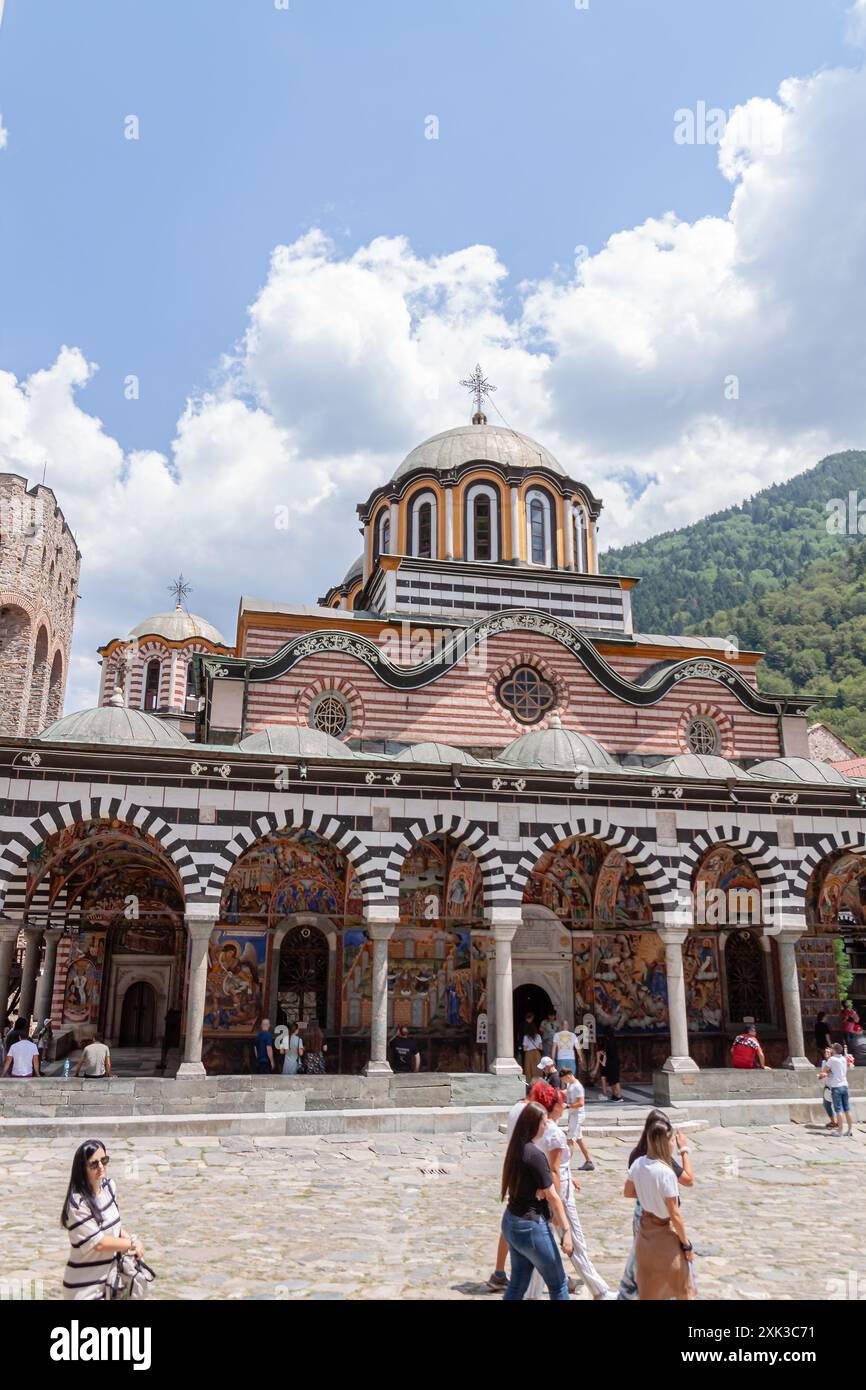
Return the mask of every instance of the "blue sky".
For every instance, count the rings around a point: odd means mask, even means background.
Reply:
[[[500,385],[497,401],[512,425],[543,435],[607,499],[611,542],[680,524],[816,461],[822,450],[866,440],[849,386],[862,366],[826,305],[857,309],[846,290],[864,281],[860,237],[839,248],[840,227],[860,223],[863,154],[851,133],[861,97],[862,53],[848,41],[851,7],[840,0],[729,0],[723,7],[689,0],[594,0],[582,11],[570,0],[291,0],[287,11],[263,0],[6,0],[0,33],[0,110],[8,141],[0,151],[0,375],[0,466],[37,475],[42,464],[86,551],[71,708],[95,689],[94,647],[166,603],[165,586],[179,567],[194,574],[193,606],[231,634],[239,593],[310,602],[357,553],[354,507],[420,438],[464,418],[457,382],[480,357]],[[786,122],[784,151],[674,143],[674,111],[683,107],[752,108],[760,98]],[[264,534],[270,510],[285,499],[296,508],[290,553]],[[747,383],[736,409],[717,406],[718,382],[731,371]],[[312,228],[316,250],[272,263],[275,247],[305,247]],[[821,359],[827,376],[803,388],[804,363]],[[588,273],[575,276],[574,246],[589,247]],[[139,118],[140,139],[123,138],[127,116]],[[139,399],[124,398],[124,379],[139,377]],[[439,139],[424,139],[427,116],[438,117]],[[792,77],[800,83],[784,101],[778,87]]]

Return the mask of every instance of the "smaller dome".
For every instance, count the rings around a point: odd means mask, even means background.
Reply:
[[[96,744],[131,745],[144,747],[171,746],[190,747],[189,742],[175,725],[167,723],[156,716],[139,710],[126,708],[120,703],[113,702],[108,705],[82,710],[65,716],[48,727],[38,736],[39,741]]]
[[[363,577],[363,568],[364,558],[362,553],[356,559],[350,566],[345,575],[342,582],[342,586],[348,588],[352,587],[355,583]]]
[[[288,725],[268,725],[243,739],[238,746],[245,752],[265,753],[276,757],[330,757],[353,758],[353,751],[337,739],[321,731],[306,726]]]
[[[573,730],[563,729],[558,716],[552,715],[545,729],[536,729],[516,739],[498,757],[497,762],[523,768],[543,768],[570,771],[581,769],[618,769],[619,765],[597,741]]]
[[[479,766],[478,760],[465,749],[435,742],[423,742],[409,747],[399,753],[396,760],[402,762],[414,762],[424,764],[441,764],[448,765],[455,764]]]
[[[669,758],[649,768],[648,771],[651,776],[657,775],[684,778],[682,779],[709,778],[719,780],[748,779],[748,774],[732,762],[724,758],[711,755],[688,753]]]
[[[749,776],[770,779],[777,781],[799,781],[820,784],[847,785],[848,779],[838,769],[827,763],[800,757],[791,757],[766,760],[749,768]]]
[[[179,606],[172,611],[154,614],[144,620],[131,629],[128,635],[128,640],[153,635],[157,635],[172,641],[184,641],[200,637],[216,645],[227,646],[226,640],[214,626],[201,617],[190,613]]]

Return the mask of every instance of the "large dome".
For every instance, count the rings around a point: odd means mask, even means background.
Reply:
[[[189,742],[177,728],[153,715],[117,704],[103,706],[79,711],[65,716],[48,727],[38,736],[39,741],[93,744],[131,745],[146,747],[169,746],[189,746]]]
[[[566,476],[564,469],[546,448],[534,440],[505,427],[486,424],[468,424],[436,435],[419,445],[408,454],[394,474],[396,480],[421,468],[444,473],[475,460],[501,464],[504,468],[530,469],[545,468],[561,476]]]
[[[306,726],[286,725],[268,725],[243,739],[238,746],[245,752],[265,753],[280,757],[330,757],[353,758],[353,751],[337,739],[321,731]]]
[[[572,730],[563,729],[557,716],[552,716],[546,729],[534,730],[518,738],[505,749],[496,761],[524,769],[539,768],[573,771],[588,769],[611,770],[620,767],[603,747],[592,738]]]
[[[227,646],[225,638],[214,626],[198,615],[192,614],[180,607],[170,611],[152,615],[133,627],[128,635],[129,639],[157,635],[169,640],[181,642],[200,637],[216,645]]]

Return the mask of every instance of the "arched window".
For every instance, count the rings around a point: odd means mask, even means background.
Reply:
[[[145,672],[145,676],[143,700],[143,708],[147,711],[154,710],[159,707],[160,689],[161,663],[157,657],[148,662]]]
[[[390,554],[390,536],[391,532],[389,512],[386,508],[380,515],[376,523],[374,535],[374,550],[373,555],[374,563],[380,556]]]
[[[573,545],[575,569],[582,574],[589,571],[586,516],[581,505],[575,503],[572,514],[573,522]]]
[[[426,491],[415,496],[411,503],[411,553],[415,556],[423,558],[437,558],[437,501],[434,493]]]
[[[194,673],[194,663],[192,659],[188,662],[186,677],[185,704],[186,709],[194,709],[196,696]]]
[[[487,484],[476,484],[467,490],[465,508],[466,559],[478,561],[499,561],[499,494],[496,488]]]
[[[526,498],[527,557],[531,563],[552,568],[554,563],[552,545],[551,502],[547,494],[538,489],[528,491]]]

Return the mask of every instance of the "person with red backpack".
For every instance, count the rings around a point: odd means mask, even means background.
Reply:
[[[736,1036],[731,1048],[731,1062],[734,1068],[743,1069],[770,1069],[766,1063],[764,1054],[757,1037],[756,1024],[748,1024],[746,1031]]]

